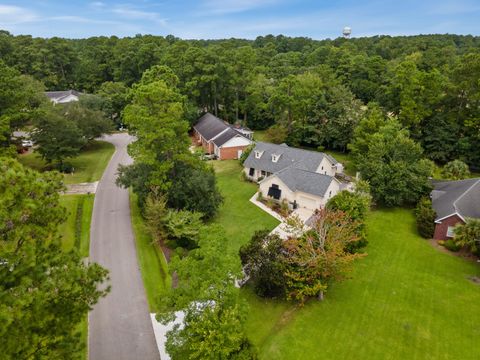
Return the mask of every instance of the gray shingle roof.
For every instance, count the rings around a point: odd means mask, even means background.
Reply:
[[[221,146],[231,139],[236,136],[241,136],[238,132],[230,128],[228,128],[225,132],[218,136],[219,137],[214,138],[213,143],[219,147]]]
[[[276,176],[292,191],[301,191],[306,193],[324,197],[325,194],[332,181],[335,181],[334,178],[328,175],[318,173],[302,169],[295,166],[291,166],[271,175]]]
[[[320,163],[325,156],[334,164],[338,163],[334,158],[323,153],[290,147],[284,143],[280,145],[262,142],[257,142],[255,147],[244,163],[245,167],[258,169],[272,173],[275,173],[293,165],[299,163],[298,168],[314,172],[317,170]],[[277,162],[272,162],[272,154],[281,155]],[[257,159],[255,156],[255,151],[263,152],[261,158]]]
[[[480,218],[480,178],[476,178],[474,179],[470,179],[454,181],[433,182],[434,188],[431,194],[432,200],[432,205],[437,214],[436,221],[452,214],[457,213],[464,218]]]
[[[230,127],[223,121],[217,117],[210,113],[206,113],[199,119],[197,123],[193,128],[200,133],[203,138],[209,141],[223,131]]]

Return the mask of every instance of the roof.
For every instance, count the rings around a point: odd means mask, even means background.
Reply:
[[[205,139],[208,141],[214,140],[213,142],[218,146],[220,146],[235,136],[238,135],[245,137],[244,134],[254,133],[250,129],[243,127],[238,127],[234,125],[230,124],[219,118],[210,113],[207,113],[200,117],[196,124],[193,128]]]
[[[224,144],[231,139],[237,136],[243,136],[236,131],[230,128],[228,128],[218,136],[213,139],[212,142],[218,147],[222,146]]]
[[[323,197],[324,196],[332,181],[337,181],[331,176],[302,169],[295,166],[291,166],[272,175],[272,177],[278,177],[291,191],[301,191],[306,193]]]
[[[199,119],[194,128],[197,132],[201,134],[202,137],[209,141],[222,132],[230,127],[223,121],[217,117],[210,113],[206,113]]]
[[[81,93],[75,90],[68,90],[64,91],[51,91],[45,92],[45,94],[50,100],[55,101],[57,102],[62,100],[62,99],[67,97],[71,95],[77,96],[77,97],[81,95]]]
[[[437,214],[436,221],[440,220],[454,214],[458,214],[463,218],[480,218],[480,178],[475,178],[467,180],[435,182],[433,183],[434,189],[431,194],[432,201],[432,205]]]
[[[262,142],[257,142],[255,147],[244,163],[245,168],[246,167],[258,169],[273,173],[280,171],[297,163],[297,167],[308,171],[315,172],[320,164],[324,157],[326,157],[334,164],[338,163],[333,157],[321,152],[312,151],[291,147],[285,144],[280,145]],[[255,151],[263,152],[261,157],[258,160],[255,156]],[[272,162],[272,155],[280,155],[277,162]]]

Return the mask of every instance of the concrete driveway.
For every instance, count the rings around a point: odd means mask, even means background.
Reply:
[[[89,360],[129,360],[138,359],[147,360],[160,358],[155,340],[144,288],[137,260],[135,244],[131,226],[129,200],[128,191],[115,186],[116,172],[119,164],[128,164],[132,162],[125,149],[132,138],[126,134],[115,134],[103,138],[115,145],[116,150],[98,186],[93,209],[90,244],[90,261],[99,263],[110,271],[111,292],[96,305],[89,315]]]

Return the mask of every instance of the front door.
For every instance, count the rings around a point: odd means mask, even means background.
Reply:
[[[237,155],[237,159],[240,159],[243,153],[243,150],[238,150]]]

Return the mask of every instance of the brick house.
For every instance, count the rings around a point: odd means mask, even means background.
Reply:
[[[434,189],[431,193],[432,205],[436,213],[434,239],[439,240],[446,240],[453,237],[453,230],[455,226],[460,223],[465,223],[467,218],[480,218],[480,178],[455,181],[433,182]]]
[[[209,113],[205,113],[197,122],[193,129],[195,139],[198,145],[201,145],[207,154],[214,154],[219,160],[238,159],[246,148],[252,144],[253,132],[246,128],[232,125],[220,119]]]

